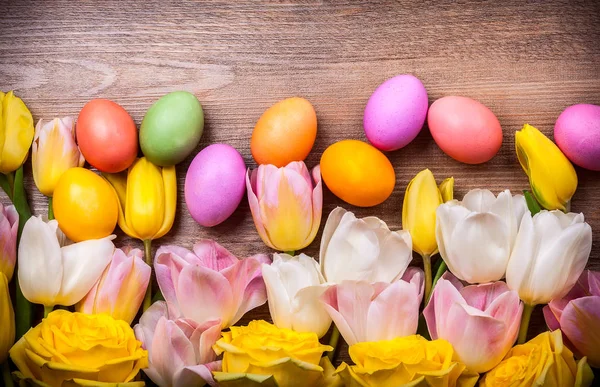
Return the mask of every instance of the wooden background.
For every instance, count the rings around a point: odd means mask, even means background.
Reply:
[[[205,131],[198,151],[210,143],[225,142],[239,149],[249,167],[256,166],[249,152],[250,133],[261,113],[276,101],[291,96],[304,96],[314,104],[318,117],[318,137],[312,152],[306,161],[309,167],[315,166],[326,146],[345,138],[365,140],[362,124],[363,110],[369,96],[380,83],[396,74],[412,73],[421,79],[429,92],[430,103],[446,94],[473,97],[491,108],[502,124],[505,142],[497,156],[485,165],[467,166],[447,157],[435,144],[426,127],[408,147],[387,154],[395,167],[397,180],[393,195],[384,204],[363,210],[343,203],[325,189],[323,219],[338,204],[362,216],[377,215],[393,229],[400,229],[403,194],[408,182],[418,171],[429,167],[439,180],[454,175],[458,199],[471,188],[524,190],[529,185],[514,152],[514,132],[527,122],[551,136],[555,119],[565,107],[578,103],[600,104],[600,2],[546,1],[436,2],[432,1],[372,2],[322,1],[250,3],[209,1],[199,2],[127,1],[0,1],[0,90],[14,90],[26,102],[36,120],[76,114],[92,98],[109,98],[121,104],[139,124],[147,108],[162,95],[178,89],[193,92],[203,104],[206,120]],[[192,156],[178,166],[179,198],[176,222],[170,233],[155,244],[176,244],[189,248],[200,238],[213,238],[239,256],[270,252],[255,231],[246,199],[230,219],[211,230],[194,223],[183,203],[183,181]],[[577,169],[580,184],[571,206],[574,211],[583,211],[594,232],[594,243],[589,268],[600,269],[600,173]],[[34,214],[45,213],[48,200],[36,191],[28,165],[27,183]],[[535,312],[533,333],[543,330],[544,325],[540,308]],[[243,321],[253,318],[269,318],[267,306],[250,313]],[[317,256],[320,235],[304,252]],[[141,245],[121,236],[116,245]]]

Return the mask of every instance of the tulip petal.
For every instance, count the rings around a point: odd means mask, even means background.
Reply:
[[[490,211],[493,205],[496,200],[496,196],[489,190],[485,189],[474,189],[465,194],[462,201],[462,206],[466,207],[468,210],[481,213]]]
[[[6,206],[0,205],[0,271],[6,275],[9,282],[11,281],[14,272],[14,268],[16,263],[18,222],[19,216],[14,205]]]
[[[215,241],[207,239],[202,239],[193,246],[194,254],[199,258],[199,264],[212,270],[221,271],[237,263],[240,260],[232,254],[226,249]]]
[[[184,367],[175,374],[173,387],[201,386],[205,384],[212,386],[217,386],[212,375],[212,372],[219,372],[221,369],[221,361],[215,361],[210,363]]]
[[[549,305],[547,305],[543,307],[543,313],[546,324],[547,325],[549,330],[552,331],[559,329],[560,329],[560,324],[557,315],[554,314],[553,311]]]
[[[458,263],[455,256],[454,251],[451,245],[453,233],[458,223],[467,217],[470,213],[470,211],[464,207],[458,205],[458,202],[453,200],[439,206],[436,211],[436,240],[439,252],[442,258],[445,262],[452,273],[455,273],[458,269]]]
[[[136,233],[134,229],[129,224],[125,215],[125,210],[127,198],[127,178],[128,174],[127,170],[122,172],[113,174],[107,173],[102,173],[102,175],[110,184],[118,198],[119,209],[118,222],[119,228],[127,235],[133,238],[141,239]]]
[[[506,283],[499,281],[490,283],[473,286],[468,286],[459,291],[467,303],[469,305],[480,310],[484,311],[502,294],[510,291]]]
[[[58,222],[54,220],[46,223],[39,217],[31,217],[24,226],[18,249],[18,257],[19,269],[17,273],[21,289],[24,295],[30,302],[50,306],[56,305],[63,278],[63,263],[61,249],[57,237]]]
[[[269,309],[272,320],[277,327],[282,328],[292,329],[294,317],[291,312],[291,297],[284,285],[284,279],[282,278],[285,272],[278,270],[272,265],[262,264],[262,275],[266,286]]]
[[[177,182],[175,166],[171,166],[167,167],[162,167],[162,181],[164,189],[164,218],[159,230],[157,232],[151,239],[156,239],[160,238],[170,231],[174,222],[176,209],[177,197]]]
[[[600,321],[600,297],[594,296],[589,296],[576,299],[572,301],[565,307],[560,320],[560,325],[561,329],[578,351],[588,358],[588,363],[595,367],[600,366],[600,330],[598,330],[598,325]]]
[[[320,170],[320,166],[316,166],[312,172],[312,176],[314,180],[314,187],[312,193],[312,216],[311,231],[304,243],[308,246],[314,239],[319,229],[322,215],[323,196],[322,191],[322,183]]]
[[[395,232],[390,232],[387,230],[378,229],[377,231],[380,247],[380,251],[379,256],[369,279],[372,282],[390,282],[394,281],[403,275],[405,271],[412,259],[412,246],[410,233],[403,230]]]
[[[590,294],[596,296],[600,296],[600,272],[588,271],[586,277],[588,282],[588,286]]]
[[[327,289],[329,285],[315,285],[300,289],[296,294],[292,304],[293,320],[292,325],[294,330],[298,332],[315,332],[319,338],[323,337],[329,329],[332,320],[320,301],[320,297]]]
[[[147,350],[150,354],[152,351],[152,341],[157,324],[161,317],[169,319],[167,302],[159,301],[152,304],[142,315],[138,323],[134,328],[135,334],[137,339],[142,342],[143,348]]]
[[[342,219],[347,212],[346,210],[340,207],[336,207],[335,209],[331,211],[325,224],[321,239],[319,256],[319,260],[321,271],[326,279],[325,263],[326,253],[330,242],[332,237],[340,223]]]
[[[158,284],[164,299],[175,308],[179,308],[179,303],[177,297],[176,285],[179,281],[179,277],[182,269],[193,262],[197,261],[197,257],[188,250],[174,246],[168,246],[157,249],[154,267]]]
[[[327,289],[323,294],[320,299],[323,303],[325,309],[332,319],[335,325],[346,342],[350,346],[354,343],[360,342],[353,330],[352,322],[346,320],[345,316],[339,312],[340,307],[339,304],[340,301],[338,296],[340,292],[349,292],[351,297],[353,297],[353,290],[349,286],[359,286],[367,291],[369,291],[362,282],[352,282],[356,285],[347,285],[344,290],[339,290],[340,285],[335,285]],[[364,316],[366,317],[367,309],[363,307]]]
[[[183,268],[180,274],[176,289],[180,310],[185,317],[190,318],[199,323],[202,323],[210,320],[221,319],[224,325],[229,322],[235,313],[232,290],[229,282],[222,274],[200,266],[188,266]]]
[[[2,273],[0,271],[0,320],[2,323],[2,328],[0,331],[0,363],[4,363],[8,356],[9,351],[13,344],[15,339],[15,327],[14,312],[10,296],[7,277]]]
[[[0,172],[5,174],[17,170],[24,162],[28,154],[34,135],[34,131],[33,118],[29,110],[23,101],[14,95],[13,90],[5,94],[0,91],[0,102],[2,106],[0,110],[0,116],[3,120],[2,124],[3,133],[0,144]]]
[[[246,181],[247,195],[252,215],[253,220],[258,233],[261,238],[266,245],[272,249],[276,249],[270,240],[263,223],[259,202],[254,190],[253,190],[250,178],[250,168],[246,175]],[[255,181],[257,172],[255,169],[252,173],[253,180]],[[262,167],[264,166],[260,166],[259,169]]]
[[[161,317],[158,322],[154,333],[152,347],[153,349],[150,355],[150,365],[154,368],[164,381],[164,385],[171,386],[173,385],[175,373],[188,364],[194,364],[194,351],[189,340],[177,326],[174,322]]]
[[[239,263],[223,271],[223,274],[230,283],[233,298],[234,314],[230,321],[224,322],[225,326],[233,325],[249,311],[267,302],[267,293],[260,266],[266,262],[270,263],[270,261],[265,255],[256,255],[258,256],[249,257],[243,260]]]
[[[462,304],[466,302],[457,288],[453,285],[451,281],[447,280],[442,277],[438,281],[429,301],[423,312],[431,338],[435,340],[442,337],[446,337],[447,333],[444,326],[443,321],[449,313],[451,306],[455,304]]]
[[[56,303],[60,305],[69,306],[79,302],[90,290],[103,273],[112,258],[114,247],[112,240],[116,237],[112,235],[105,238],[94,240],[89,240],[77,243],[67,246],[61,248],[63,264],[63,273],[62,282],[59,295],[57,296]]]

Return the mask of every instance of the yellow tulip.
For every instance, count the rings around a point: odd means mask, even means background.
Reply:
[[[175,214],[177,195],[177,185],[175,167],[158,167],[143,157],[136,160],[126,173],[108,174],[104,175],[115,189],[119,198],[119,215],[118,222],[119,226],[127,235],[144,241],[158,239],[167,233],[173,225]]]
[[[22,100],[14,95],[12,91],[5,93],[0,91],[0,172],[5,174],[17,170],[25,161],[34,136],[33,118],[29,110]]]
[[[593,373],[585,357],[578,361],[574,360],[573,353],[563,344],[561,330],[556,330],[552,332],[544,332],[528,342],[514,347],[510,350],[501,363],[491,370],[481,379],[480,387],[501,387],[558,386],[578,387],[591,386],[593,378]]]
[[[533,126],[525,124],[523,128],[515,133],[515,140],[517,156],[522,167],[529,179],[533,194],[538,202],[545,208],[551,210],[558,209],[564,211],[568,209],[569,203],[576,190],[578,181],[575,170],[570,161],[552,141]]]
[[[324,352],[333,350],[331,346],[321,345],[315,333],[299,333],[288,329],[278,328],[264,320],[250,322],[248,326],[234,326],[222,333],[222,337],[213,347],[218,356],[223,353],[222,372],[213,372],[216,381],[222,386],[250,386],[254,385],[295,387],[314,386],[339,386],[341,382],[337,377],[333,376],[333,369],[328,362],[327,357],[322,358]]]
[[[8,357],[8,353],[15,339],[15,319],[8,287],[8,280],[4,273],[0,272],[0,327],[2,327],[0,330],[0,364],[4,363]]]
[[[384,341],[358,343],[349,347],[349,354],[355,365],[351,366],[344,362],[336,371],[341,377],[347,387],[386,387],[407,386],[474,387],[480,375],[467,369],[465,365],[459,362],[450,343],[441,339],[429,341],[418,335],[413,335]]]
[[[127,322],[115,319],[106,314],[90,315],[62,310],[57,310],[52,312],[38,325],[27,332],[10,350],[10,357],[20,371],[15,375],[28,385],[71,386],[96,386],[106,384],[112,386],[143,386],[144,382],[132,382],[140,370],[148,366],[147,351],[142,348],[141,342],[137,340],[132,329]]]
[[[81,153],[75,141],[75,120],[71,117],[65,117],[61,119],[57,118],[45,124],[40,120],[36,126],[34,141],[32,147],[32,169],[35,183],[41,193],[47,196],[52,196],[59,179],[66,170],[75,167],[82,167],[85,162],[85,158]]]

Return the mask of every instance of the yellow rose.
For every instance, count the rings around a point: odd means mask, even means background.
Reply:
[[[443,387],[447,386],[468,387],[474,386],[480,375],[467,369],[465,365],[459,362],[450,343],[441,339],[429,341],[418,335],[413,335],[385,341],[369,342],[364,342],[352,345],[349,349],[350,356],[356,365],[350,366],[344,363],[336,370],[347,387],[363,387],[432,386]]]
[[[15,375],[23,380],[29,380],[31,384],[45,386],[117,386],[143,386],[144,382],[131,382],[141,368],[148,367],[147,351],[141,348],[141,342],[137,341],[131,327],[125,321],[112,319],[108,314],[90,315],[70,312],[65,310],[57,310],[52,312],[38,325],[27,332],[13,347],[10,351],[11,358],[20,371]]]
[[[321,345],[315,333],[300,333],[287,329],[280,329],[264,320],[250,322],[248,326],[237,327],[233,325],[228,332],[222,332],[222,338],[215,344],[214,349],[219,355],[223,352],[222,371],[213,373],[220,386],[250,386],[254,385],[291,387],[318,386],[332,386],[341,385],[339,379],[332,376],[333,370],[326,357],[321,361],[324,352],[333,350],[331,346]]]
[[[591,386],[593,375],[585,357],[576,362],[571,351],[563,344],[561,330],[556,330],[552,332],[545,332],[524,344],[516,346],[510,350],[501,363],[491,370],[481,380],[480,387],[492,387],[497,386],[508,387],[548,386],[557,387],[570,387]]]

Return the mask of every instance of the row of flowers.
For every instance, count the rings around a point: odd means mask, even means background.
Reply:
[[[586,386],[592,383],[591,366],[600,366],[600,341],[593,332],[600,322],[600,273],[584,271],[592,246],[592,232],[583,215],[567,211],[578,182],[573,167],[557,147],[533,127],[527,126],[517,134],[518,157],[530,178],[533,194],[513,195],[507,190],[496,195],[487,190],[471,190],[459,201],[454,199],[454,181],[451,177],[438,185],[430,170],[421,171],[407,186],[402,213],[403,230],[393,231],[378,217],[359,218],[340,207],[331,212],[323,229],[318,260],[297,252],[313,242],[321,224],[323,193],[319,166],[310,171],[301,160],[280,168],[263,164],[246,175],[247,196],[257,232],[267,246],[277,251],[272,257],[262,254],[240,259],[214,241],[200,240],[191,250],[178,246],[161,246],[152,256],[150,242],[168,233],[174,221],[177,196],[175,167],[158,167],[144,158],[137,159],[126,174],[103,174],[116,198],[119,226],[128,236],[144,241],[145,250],[115,247],[113,235],[96,239],[55,219],[30,215],[22,186],[22,166],[28,151],[3,154],[1,184],[15,205],[2,207],[0,219],[0,362],[5,363],[5,384],[12,384],[7,356],[18,369],[11,374],[22,385],[55,386],[144,385],[139,370],[159,386],[221,385],[226,386],[387,386],[410,385],[467,386],[545,385]],[[65,120],[37,126],[32,154],[36,186],[48,196],[55,192],[58,179],[75,172],[73,179],[102,179],[83,167],[71,127],[64,130]],[[15,321],[8,283],[17,277],[16,312],[26,311],[21,298],[44,306],[44,319],[31,330],[22,316]],[[527,341],[527,329],[533,308],[543,304],[549,331]],[[10,94],[13,114],[12,128],[33,126],[24,104]],[[254,320],[245,326],[235,326],[247,312],[268,302],[272,323]],[[331,365],[340,335],[348,344],[352,364]],[[36,161],[46,151],[46,160],[65,162],[53,169]],[[413,251],[422,257],[423,269],[411,266]],[[543,158],[552,160],[554,171],[541,167]],[[319,342],[333,326],[328,345]],[[153,289],[151,278],[154,271],[159,289]],[[132,329],[141,305],[143,313]],[[78,238],[66,238],[66,229]]]

